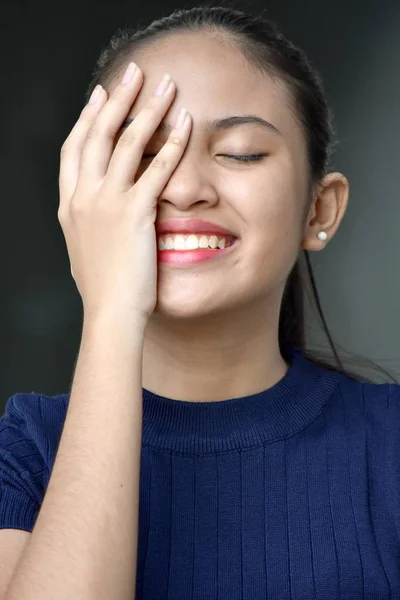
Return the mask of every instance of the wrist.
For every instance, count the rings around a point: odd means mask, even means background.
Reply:
[[[110,336],[111,339],[116,337],[126,339],[130,342],[135,341],[139,343],[143,343],[144,335],[147,323],[147,319],[142,316],[138,315],[123,316],[119,313],[110,311],[108,312],[105,311],[95,315],[84,315],[83,322],[83,331],[89,333],[98,333],[99,335]]]

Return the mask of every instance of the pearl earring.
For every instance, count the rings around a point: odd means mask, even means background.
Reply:
[[[320,232],[319,232],[317,237],[321,240],[326,240],[328,236],[327,236],[326,232],[322,231]]]

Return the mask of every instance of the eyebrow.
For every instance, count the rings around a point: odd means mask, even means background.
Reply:
[[[248,124],[255,124],[263,127],[272,133],[277,134],[283,137],[283,134],[270,122],[256,115],[244,115],[242,116],[232,116],[220,119],[208,120],[205,122],[204,129],[207,133],[213,133],[226,130],[239,125]],[[161,122],[155,131],[158,132],[165,132],[169,133],[172,129],[170,125],[164,122]],[[121,131],[127,127],[133,122],[134,118],[128,118],[123,123],[120,129]]]

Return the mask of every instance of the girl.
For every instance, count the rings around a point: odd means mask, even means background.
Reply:
[[[89,101],[61,148],[59,218],[84,312],[81,344],[70,393],[52,397],[39,394],[17,394],[9,399],[0,427],[0,549],[2,598],[9,600],[73,600],[308,599],[400,598],[400,393],[398,383],[374,384],[312,358],[305,352],[299,260],[301,251],[321,251],[334,236],[348,207],[349,181],[339,172],[326,172],[334,133],[320,78],[301,51],[284,38],[271,21],[219,6],[178,11],[138,32],[120,31],[101,55],[87,94]]]

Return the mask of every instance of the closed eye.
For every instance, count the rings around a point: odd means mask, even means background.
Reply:
[[[262,158],[266,156],[265,154],[251,154],[249,155],[220,155],[222,156],[230,158],[237,161],[246,162],[258,161],[262,159]]]
[[[218,155],[221,156],[226,157],[231,159],[234,160],[242,162],[252,162],[259,161],[267,155],[265,154],[261,154],[239,155],[233,155],[226,154],[222,155]],[[150,154],[143,154],[143,158],[150,158],[155,156],[156,155]]]

